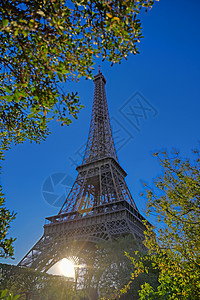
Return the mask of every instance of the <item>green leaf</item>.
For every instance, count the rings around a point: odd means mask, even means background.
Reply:
[[[8,25],[9,21],[8,19],[4,19],[3,22],[3,26],[6,27]]]
[[[15,297],[14,295],[12,299],[15,300],[19,299],[20,297],[20,295],[15,295]]]
[[[19,29],[16,29],[14,33],[14,36],[17,36],[19,31]]]
[[[7,295],[8,291],[7,289],[2,291],[1,292],[1,298],[3,298]]]
[[[62,75],[59,73],[57,73],[58,77],[61,82],[63,81]]]

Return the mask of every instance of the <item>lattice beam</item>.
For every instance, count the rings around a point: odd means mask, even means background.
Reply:
[[[94,78],[95,88],[91,122],[88,139],[84,157],[81,165],[77,167],[78,175],[67,198],[62,207],[57,215],[46,218],[47,222],[44,227],[44,233],[42,237],[32,248],[19,263],[20,266],[30,267],[42,271],[46,271],[59,260],[65,257],[79,257],[80,252],[86,255],[98,241],[113,239],[121,235],[126,235],[131,233],[136,239],[143,240],[145,227],[143,223],[144,218],[139,212],[126,183],[125,178],[127,174],[119,164],[112,134],[105,91],[105,85],[106,81],[103,75],[100,73]],[[90,279],[92,275],[87,270],[82,272]],[[81,263],[88,263],[86,258]],[[81,272],[77,270],[77,274]]]

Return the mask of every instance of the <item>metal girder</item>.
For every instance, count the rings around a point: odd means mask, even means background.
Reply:
[[[42,271],[46,271],[59,260],[65,257],[79,257],[80,252],[89,251],[88,245],[94,245],[102,240],[106,240],[113,239],[121,235],[132,234],[135,238],[143,240],[145,227],[143,223],[144,218],[139,212],[126,183],[125,178],[127,174],[119,164],[112,134],[107,103],[105,91],[105,77],[100,73],[94,78],[95,88],[92,115],[88,139],[84,157],[81,165],[77,167],[78,175],[65,202],[57,215],[46,218],[46,223],[44,226],[44,233],[42,237],[32,248],[19,263],[20,266],[30,267]],[[81,273],[77,269],[76,274]],[[83,258],[82,264],[86,263]],[[87,272],[82,270],[82,274]]]

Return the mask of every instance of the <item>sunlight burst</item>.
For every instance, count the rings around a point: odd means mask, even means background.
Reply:
[[[59,261],[50,268],[47,273],[54,275],[58,275],[67,277],[71,278],[75,278],[75,269],[74,265],[71,261],[66,258],[63,258],[63,259]]]
[[[75,271],[73,263],[69,260],[65,258],[63,258],[60,262],[59,267],[61,275],[68,277],[74,277],[75,275]]]

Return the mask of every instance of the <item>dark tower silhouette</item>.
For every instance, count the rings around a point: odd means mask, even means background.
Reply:
[[[64,257],[68,256],[78,256],[78,252],[99,241],[113,239],[121,235],[132,234],[136,239],[143,240],[145,227],[143,223],[144,218],[139,212],[129,190],[125,181],[126,173],[120,165],[118,159],[114,143],[110,122],[105,90],[106,80],[100,71],[94,78],[95,88],[91,122],[87,144],[83,160],[81,165],[77,167],[78,175],[65,202],[57,215],[46,218],[46,223],[44,226],[44,233],[40,240],[38,241],[19,263],[20,266],[30,267],[42,271],[46,271],[58,261]],[[74,242],[80,245],[80,249],[75,253],[71,249]]]

